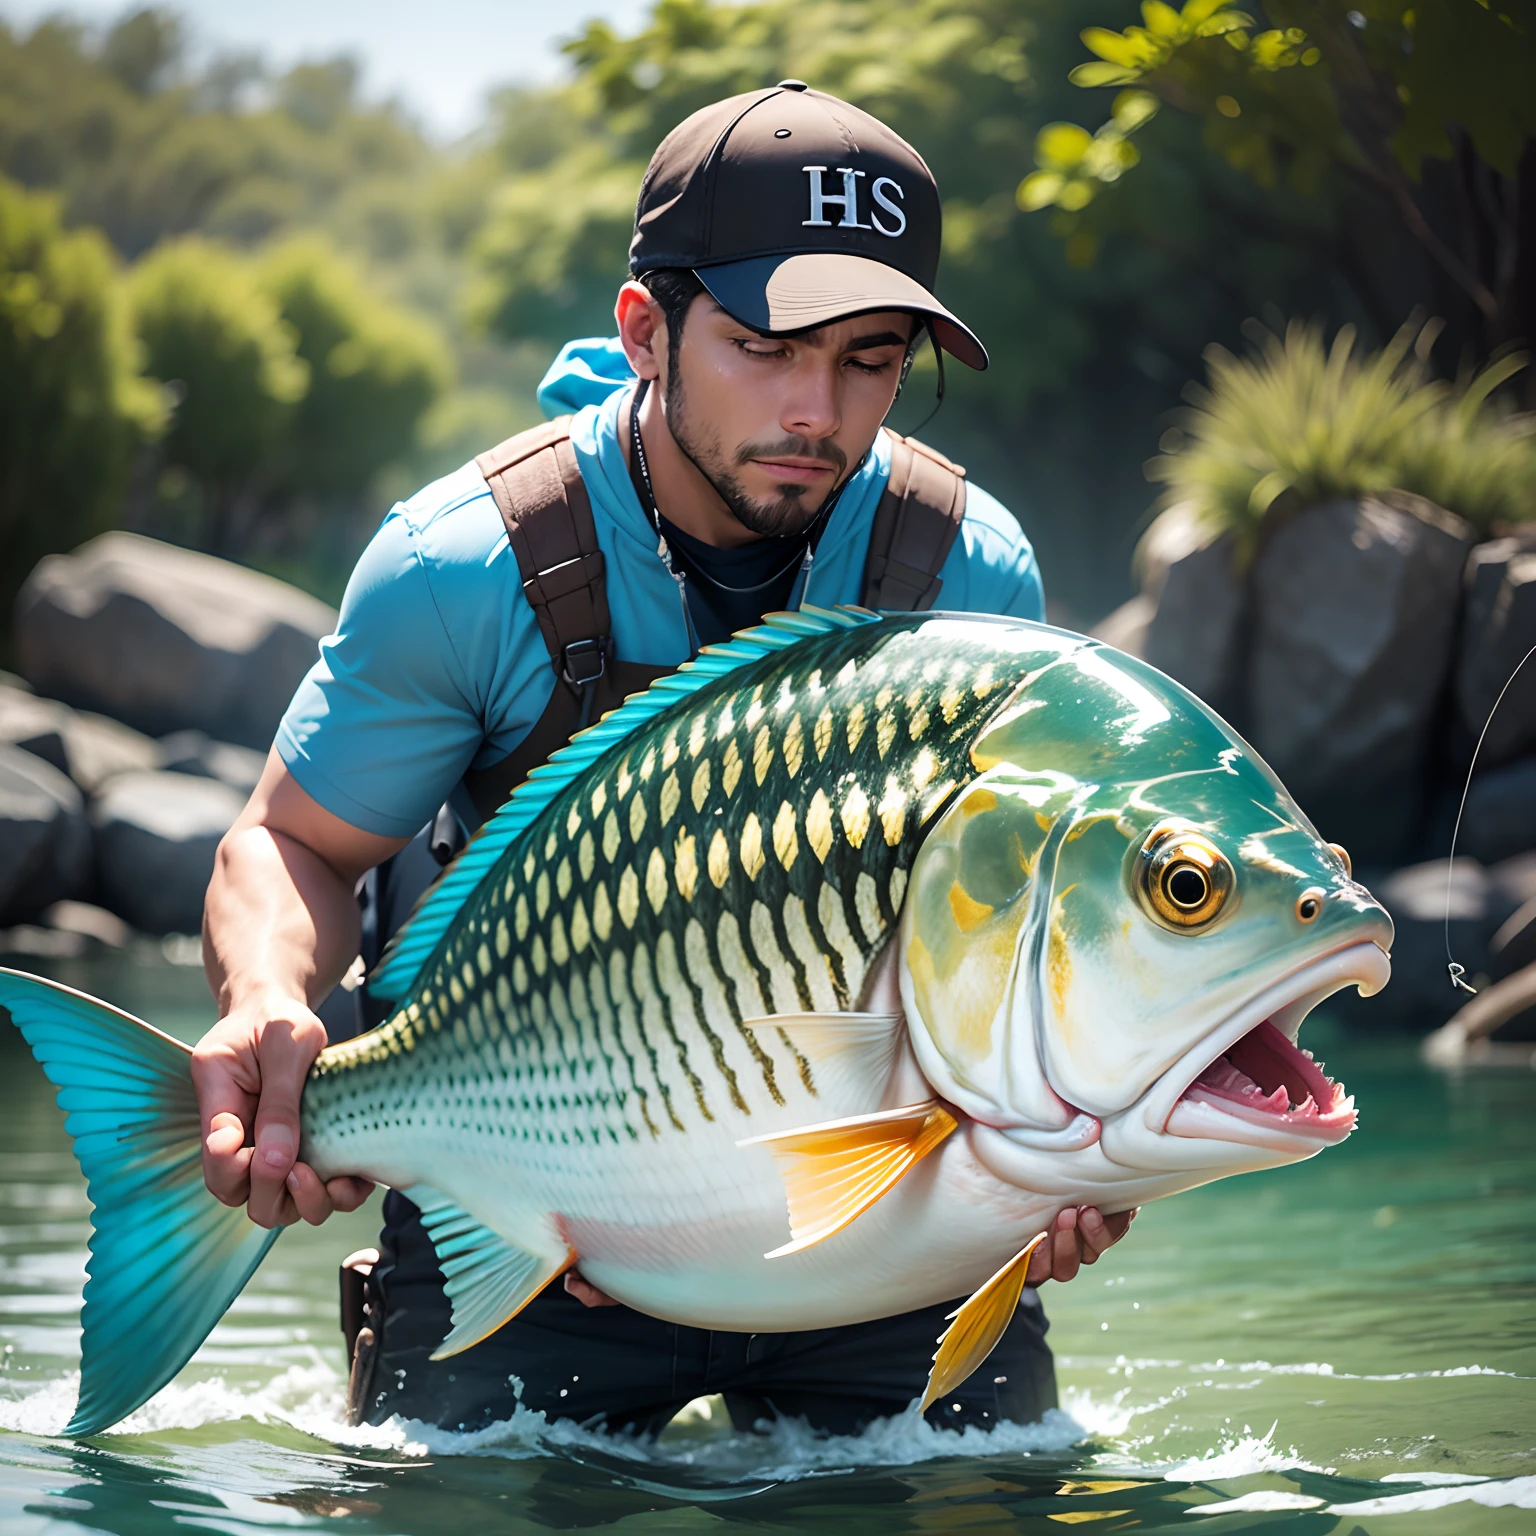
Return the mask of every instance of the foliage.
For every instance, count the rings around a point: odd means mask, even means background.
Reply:
[[[306,529],[314,519],[311,504],[353,496],[392,463],[412,456],[422,421],[451,380],[452,366],[441,338],[429,324],[382,299],[358,272],[318,237],[297,237],[251,259],[197,235],[170,240],[141,259],[130,276],[134,310],[152,374],[170,385],[178,405],[165,445],[160,511],[181,538],[240,557],[283,547],[295,511]]]
[[[258,283],[297,338],[297,355],[307,367],[308,390],[300,397],[285,448],[282,479],[288,490],[322,496],[339,496],[368,483],[382,467],[413,454],[423,418],[451,382],[453,366],[441,333],[419,317],[380,299],[360,272],[317,237],[295,237],[261,257]]]
[[[1070,77],[1078,86],[1119,88],[1110,121],[1093,136],[1071,124],[1049,124],[1036,139],[1036,170],[1018,188],[1021,207],[1061,209],[1059,228],[1070,236],[1095,196],[1141,159],[1128,135],[1153,119],[1155,107],[1138,107],[1135,122],[1123,121],[1128,101],[1161,101],[1201,120],[1207,147],[1267,189],[1286,181],[1308,195],[1364,192],[1405,241],[1418,245],[1469,308],[1474,338],[1483,352],[1501,340],[1532,338],[1536,256],[1529,218],[1521,219],[1520,200],[1536,194],[1536,4],[1531,0],[1415,0],[1267,0],[1268,27],[1225,0],[1188,0],[1178,12],[1162,0],[1143,0],[1142,23],[1119,32],[1090,26],[1081,37],[1096,59],[1076,66]],[[1426,178],[1426,160],[1450,162],[1454,199]]]
[[[64,232],[55,199],[26,192],[0,178],[0,611],[6,611],[22,578],[42,554],[70,547],[109,525],[126,490],[134,450],[159,430],[165,409],[159,390],[143,378],[110,247],[95,231]]]
[[[1164,439],[1165,453],[1148,464],[1148,477],[1167,485],[1162,504],[1187,506],[1210,530],[1232,529],[1244,550],[1250,549],[1264,519],[1287,509],[1392,489],[1412,492],[1461,515],[1485,532],[1500,522],[1536,517],[1536,418],[1512,415],[1491,403],[1493,393],[1522,363],[1508,356],[1455,385],[1431,378],[1427,358],[1437,327],[1411,323],[1380,351],[1361,355],[1353,328],[1343,327],[1329,347],[1319,325],[1293,322],[1282,337],[1263,332],[1256,352],[1241,360],[1218,346],[1208,352],[1209,385],[1190,390],[1191,409]]]
[[[163,445],[167,462],[225,495],[257,475],[271,460],[309,386],[310,368],[297,354],[298,334],[282,317],[277,303],[261,288],[247,260],[196,235],[166,242],[140,261],[130,276],[130,288],[136,329],[144,344],[148,371],[171,387],[177,402],[174,421]]]

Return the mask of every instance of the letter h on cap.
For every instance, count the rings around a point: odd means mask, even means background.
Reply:
[[[802,227],[833,227],[825,215],[828,205],[838,205],[841,210],[837,228],[870,229],[893,239],[905,232],[907,221],[904,211],[891,201],[887,189],[904,199],[902,187],[890,177],[882,176],[873,183],[872,194],[875,201],[896,219],[895,227],[889,229],[872,213],[872,224],[859,223],[857,202],[858,180],[867,172],[847,167],[836,168],[843,179],[843,192],[826,193],[823,177],[828,170],[826,166],[808,165],[801,167],[809,178],[810,198],[810,217],[802,222]]]

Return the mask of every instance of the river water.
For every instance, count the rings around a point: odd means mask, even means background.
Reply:
[[[1065,1407],[1043,1425],[958,1434],[893,1420],[854,1440],[818,1441],[788,1425],[766,1436],[736,1436],[704,1399],[649,1446],[546,1424],[529,1414],[471,1436],[405,1423],[354,1431],[342,1422],[343,1362],[336,1313],[336,1265],[345,1252],[373,1241],[378,1200],[351,1217],[288,1233],[186,1371],[116,1431],[80,1443],[54,1438],[74,1405],[89,1207],[48,1085],[14,1029],[0,1029],[0,1532],[22,1533],[313,1530],[458,1536],[545,1531],[882,1533],[1160,1529],[1372,1533],[1532,1532],[1536,1523],[1536,1074],[1525,1070],[1438,1076],[1419,1065],[1411,1047],[1343,1040],[1315,1017],[1305,1035],[1359,1099],[1363,1128],[1343,1147],[1302,1166],[1242,1177],[1147,1208],[1128,1239],[1070,1286],[1045,1288]],[[212,1018],[199,971],[190,967],[123,958],[49,964],[50,973],[192,1040]]]

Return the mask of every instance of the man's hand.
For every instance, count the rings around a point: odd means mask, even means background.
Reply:
[[[1137,1212],[1133,1210],[1104,1218],[1095,1207],[1085,1206],[1080,1208],[1069,1207],[1058,1214],[1047,1240],[1036,1249],[1030,1259],[1026,1283],[1035,1287],[1050,1279],[1065,1283],[1075,1277],[1081,1265],[1095,1263],[1102,1254],[1125,1234]]]
[[[300,1217],[316,1226],[336,1211],[352,1211],[362,1204],[374,1186],[361,1178],[339,1177],[324,1183],[310,1166],[298,1161],[300,1097],[308,1070],[327,1041],[323,1024],[303,1001],[271,993],[239,1004],[205,1035],[194,1050],[192,1072],[202,1120],[204,1178],[210,1191],[227,1206],[248,1205],[251,1219],[263,1228],[291,1224]]]

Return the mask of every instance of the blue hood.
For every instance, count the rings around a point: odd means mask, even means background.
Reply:
[[[636,378],[617,338],[594,337],[569,341],[562,347],[537,388],[537,402],[547,418],[574,413],[589,405],[600,405],[616,392],[634,383]]]

